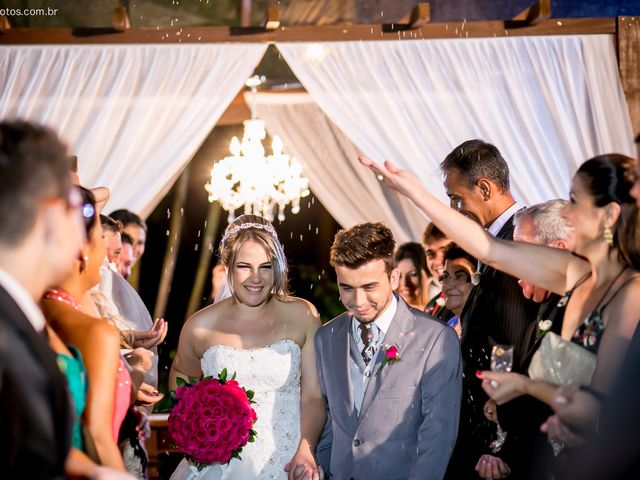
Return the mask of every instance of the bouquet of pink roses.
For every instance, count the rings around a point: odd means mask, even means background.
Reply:
[[[200,380],[190,377],[188,382],[181,378],[177,379],[178,387],[172,395],[177,402],[169,415],[168,424],[169,432],[179,450],[200,469],[213,463],[227,463],[233,458],[240,458],[241,448],[249,442],[253,442],[256,433],[252,428],[257,418],[255,411],[251,407],[253,392],[240,387],[233,374],[232,380],[227,380],[227,370],[225,369],[216,378],[205,377]]]

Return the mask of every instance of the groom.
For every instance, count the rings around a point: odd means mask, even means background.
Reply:
[[[321,328],[315,336],[316,357],[321,389],[328,405],[329,419],[317,452],[319,458],[334,479],[378,480],[426,478],[438,479],[443,477],[456,439],[461,397],[461,369],[459,343],[455,331],[408,305],[392,292],[400,276],[393,264],[395,242],[390,230],[381,223],[364,223],[338,232],[331,247],[330,261],[336,272],[341,301],[348,310]],[[397,356],[392,360],[395,349],[389,347],[397,347]]]

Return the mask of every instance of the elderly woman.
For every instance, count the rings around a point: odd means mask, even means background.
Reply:
[[[444,253],[444,269],[441,280],[443,287],[443,292],[446,298],[445,307],[453,312],[454,316],[447,322],[449,326],[455,329],[459,337],[462,335],[462,327],[460,321],[460,315],[473,287],[471,280],[472,276],[476,269],[477,265],[477,260],[455,244],[451,244]]]

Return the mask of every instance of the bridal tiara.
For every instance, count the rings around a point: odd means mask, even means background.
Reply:
[[[279,240],[275,230],[272,225],[252,222],[242,223],[242,224],[231,227],[226,230],[221,242],[224,244],[227,240],[227,239],[241,230],[249,229],[252,228],[265,230],[268,233],[276,240]]]

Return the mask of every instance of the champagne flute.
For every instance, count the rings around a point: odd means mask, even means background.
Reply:
[[[505,345],[497,344],[493,346],[491,356],[491,370],[497,372],[511,372],[513,365],[513,345]]]

